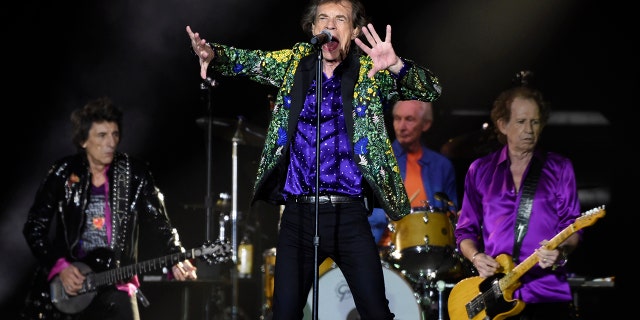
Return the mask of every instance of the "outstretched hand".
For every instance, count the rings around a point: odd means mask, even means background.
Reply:
[[[389,70],[395,73],[399,72],[400,68],[402,67],[402,63],[400,59],[396,54],[391,43],[391,25],[386,25],[386,35],[385,40],[381,39],[375,30],[372,24],[367,25],[362,27],[362,31],[370,45],[371,46],[366,45],[361,39],[357,38],[355,39],[355,43],[368,55],[372,58],[373,63],[373,67],[368,73],[368,77],[373,77],[377,71],[386,69],[399,64],[395,71]]]
[[[195,54],[199,57],[199,61],[201,69],[200,71],[200,75],[202,79],[206,79],[207,75],[207,71],[209,64],[214,57],[215,53],[213,49],[208,45],[205,39],[202,39],[198,33],[191,30],[190,26],[186,26],[186,30],[188,34],[191,41],[192,48]]]

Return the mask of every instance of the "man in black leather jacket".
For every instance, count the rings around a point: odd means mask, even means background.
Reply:
[[[72,112],[73,142],[78,148],[78,153],[60,159],[53,164],[38,190],[24,226],[23,233],[28,244],[38,263],[31,290],[21,316],[28,319],[139,319],[136,296],[140,285],[136,271],[118,279],[110,278],[99,290],[82,293],[89,286],[99,284],[97,279],[88,282],[87,272],[112,271],[117,267],[124,267],[137,263],[139,232],[140,227],[153,231],[145,234],[161,247],[168,256],[174,257],[166,267],[172,267],[172,273],[168,276],[180,280],[196,279],[196,269],[190,262],[168,217],[163,198],[146,163],[116,150],[120,140],[122,124],[122,112],[107,98],[99,98]],[[120,272],[114,275],[123,276]]]

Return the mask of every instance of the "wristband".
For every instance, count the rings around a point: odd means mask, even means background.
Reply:
[[[562,247],[558,247],[557,249],[559,250],[560,254],[561,255],[560,260],[556,261],[552,267],[552,270],[556,270],[558,267],[562,267],[565,266],[568,261],[568,256],[566,248]]]
[[[479,251],[475,252],[472,256],[471,261],[473,263],[475,259],[478,254],[483,253]]]
[[[397,75],[392,72],[389,73],[397,80],[401,79],[405,76],[412,65],[406,60],[400,57],[399,58],[403,63],[403,65]]]

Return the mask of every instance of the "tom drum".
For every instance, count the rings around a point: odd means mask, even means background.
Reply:
[[[390,223],[392,247],[393,249],[389,256],[388,260],[400,270],[414,276],[418,275],[430,278],[439,278],[459,269],[459,262],[456,258],[454,227],[448,215],[442,212],[414,211],[401,219]]]

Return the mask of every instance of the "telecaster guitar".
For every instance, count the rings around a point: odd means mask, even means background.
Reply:
[[[97,289],[116,284],[121,281],[126,281],[135,275],[139,275],[171,266],[186,259],[199,258],[206,261],[210,264],[221,263],[229,260],[232,249],[229,243],[218,239],[213,243],[206,243],[202,247],[192,249],[183,253],[176,253],[119,268],[113,268],[114,260],[113,253],[110,249],[104,248],[97,249],[91,252],[81,261],[72,262],[86,277],[82,287],[75,296],[67,295],[59,276],[54,277],[49,284],[52,304],[61,312],[69,314],[75,314],[85,309],[97,294]],[[97,270],[102,272],[93,272]]]
[[[448,312],[451,320],[501,320],[519,314],[525,308],[525,303],[518,299],[513,299],[513,293],[520,285],[519,278],[535,265],[539,260],[534,252],[514,268],[511,257],[505,253],[496,257],[496,261],[501,265],[500,272],[490,277],[484,278],[477,276],[467,278],[460,281],[452,288],[448,300]],[[568,226],[550,240],[544,247],[549,250],[554,249],[571,235],[582,228],[593,225],[595,221],[605,215],[604,206],[600,206],[583,213],[574,223]]]

